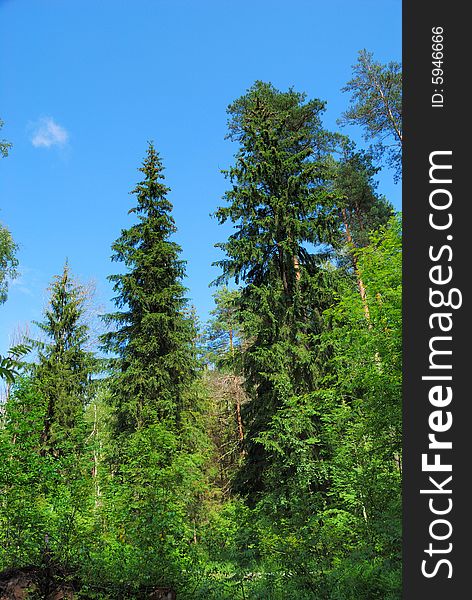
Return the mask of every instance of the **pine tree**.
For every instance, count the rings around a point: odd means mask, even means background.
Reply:
[[[341,145],[341,158],[333,164],[333,192],[332,199],[333,203],[331,209],[337,217],[338,237],[336,244],[339,265],[345,263],[348,257],[347,266],[353,268],[355,278],[363,304],[366,320],[370,320],[369,310],[366,298],[365,286],[359,271],[356,249],[364,247],[369,243],[369,236],[373,231],[386,224],[393,214],[393,206],[383,197],[379,197],[376,191],[377,184],[374,180],[375,174],[380,170],[372,165],[372,156],[362,151],[356,151],[354,144],[346,138]]]
[[[40,392],[46,403],[46,408],[43,431],[41,438],[43,450],[55,452],[66,437],[70,437],[81,420],[91,388],[91,377],[96,367],[96,363],[92,353],[85,349],[89,338],[89,328],[84,319],[87,294],[85,287],[76,283],[71,276],[69,266],[66,261],[62,274],[55,277],[51,289],[50,302],[44,313],[44,321],[35,323],[46,335],[46,341],[33,341],[38,351],[38,363],[33,367],[34,378]]]
[[[123,231],[113,246],[112,260],[124,263],[126,273],[109,276],[117,295],[114,300],[119,311],[107,315],[105,319],[115,330],[103,335],[104,347],[116,356],[112,390],[119,432],[133,432],[158,421],[167,420],[176,423],[184,406],[185,391],[194,378],[197,365],[194,346],[195,332],[192,321],[185,313],[187,305],[182,279],[185,273],[184,262],[179,257],[181,249],[171,237],[177,231],[171,214],[172,205],[167,196],[170,190],[162,181],[164,179],[162,161],[151,142],[141,169],[144,178],[131,192],[138,202],[129,212],[137,217],[136,223]]]
[[[237,433],[237,438],[240,444],[244,439],[244,430],[241,413],[241,406],[245,398],[241,373],[240,361],[242,349],[245,343],[241,336],[237,312],[237,301],[240,295],[239,290],[230,290],[225,286],[217,291],[213,296],[215,300],[215,307],[210,313],[210,317],[205,334],[205,358],[213,368],[207,372],[207,378],[214,397],[220,400],[221,408],[226,404],[226,410],[234,415],[234,429]],[[230,435],[235,434],[231,430]]]
[[[340,120],[340,124],[359,125],[364,128],[364,140],[375,142],[374,149],[376,154],[381,158],[386,159],[388,164],[395,170],[395,176],[396,180],[400,179],[402,170],[401,155],[403,137],[402,126],[402,79],[401,64],[393,61],[385,65],[375,61],[372,53],[364,49],[359,52],[357,63],[353,67],[353,77],[341,91],[351,93],[351,104]]]
[[[210,313],[210,318],[205,329],[204,334],[203,350],[206,362],[218,368],[232,367],[235,360],[236,351],[240,349],[241,339],[239,328],[236,305],[237,300],[240,294],[238,290],[231,290],[224,286],[217,290],[213,296],[215,303],[215,307]]]
[[[373,179],[380,169],[374,166],[372,156],[368,153],[357,150],[353,142],[346,138],[341,145],[341,156],[334,166],[333,175],[334,195],[337,208],[341,237],[353,247],[358,248],[368,245],[369,241],[369,234],[380,227],[386,225],[393,214],[393,206],[383,197],[378,195],[377,190],[378,183]]]

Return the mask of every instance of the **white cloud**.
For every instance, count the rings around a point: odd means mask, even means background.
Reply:
[[[69,136],[67,130],[55,122],[52,117],[43,117],[37,123],[31,140],[34,147],[44,147],[48,148],[55,145],[60,146],[64,146],[68,140]]]

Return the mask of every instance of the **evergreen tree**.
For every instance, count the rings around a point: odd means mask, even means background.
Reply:
[[[351,104],[340,121],[341,124],[353,124],[360,125],[364,130],[364,138],[375,142],[374,150],[381,159],[386,158],[388,163],[395,171],[396,180],[401,177],[401,154],[403,134],[402,129],[402,78],[401,65],[393,60],[385,66],[374,60],[373,54],[364,49],[359,52],[357,63],[353,67],[353,77],[341,91],[351,92]]]
[[[313,340],[322,328],[322,308],[329,305],[330,297],[326,284],[333,276],[333,269],[322,268],[327,256],[321,251],[308,251],[309,245],[330,241],[331,221],[336,217],[323,209],[327,200],[326,177],[329,172],[327,157],[335,138],[322,128],[320,116],[325,105],[319,100],[306,101],[304,95],[291,90],[283,94],[269,84],[257,82],[247,94],[229,106],[229,137],[240,144],[235,166],[225,173],[233,186],[225,195],[227,204],[215,213],[221,223],[231,219],[237,231],[226,242],[217,245],[226,252],[227,257],[217,263],[223,268],[222,280],[234,279],[245,283],[238,304],[243,336],[250,341],[243,355],[243,372],[251,401],[245,406],[247,462],[241,477],[245,491],[262,490],[264,471],[269,457],[260,441],[259,434],[271,428],[271,420],[277,410],[293,395],[310,391],[319,374],[320,357]]]
[[[268,281],[279,281],[288,302],[292,300],[300,273],[300,268],[308,265],[309,257],[303,246],[308,242],[315,243],[319,242],[321,223],[314,218],[323,201],[327,151],[333,144],[335,138],[322,128],[320,116],[324,109],[324,103],[318,100],[305,101],[305,95],[291,90],[283,94],[269,84],[257,81],[247,94],[229,106],[229,138],[240,143],[235,166],[223,172],[233,185],[224,197],[228,204],[217,211],[216,216],[222,224],[228,219],[237,224],[235,233],[224,243],[217,244],[229,257],[218,262],[223,269],[222,280],[233,276],[238,284],[240,279],[249,284],[257,286]]]
[[[372,156],[364,151],[358,151],[350,140],[345,139],[341,146],[341,155],[339,160],[335,162],[333,173],[334,202],[337,207],[341,241],[340,246],[347,242],[352,248],[358,248],[368,245],[371,232],[386,224],[393,214],[393,206],[383,197],[378,195],[376,190],[378,183],[373,179],[380,169],[375,167],[372,162]]]
[[[107,516],[110,536],[116,538],[124,563],[131,556],[139,575],[138,581],[173,584],[186,577],[178,567],[177,556],[184,561],[191,548],[190,543],[197,544],[199,526],[204,512],[203,500],[207,493],[208,469],[211,444],[204,430],[203,408],[207,401],[197,378],[196,333],[192,310],[188,306],[182,281],[185,273],[184,262],[179,257],[181,249],[171,238],[177,230],[171,213],[172,205],[167,196],[170,190],[163,182],[163,165],[153,145],[149,144],[146,157],[140,170],[144,177],[131,192],[136,197],[136,204],[129,212],[136,216],[136,222],[122,233],[113,246],[113,260],[123,263],[127,272],[109,277],[114,284],[116,306],[119,310],[104,317],[113,329],[103,336],[104,347],[113,354],[109,393],[115,421],[112,427],[120,442],[109,449],[108,458],[113,465],[113,476],[105,487],[103,495],[113,497],[113,510]]]
[[[130,192],[136,196],[137,203],[129,212],[137,216],[137,222],[128,229],[123,230],[118,240],[114,243],[112,260],[123,263],[127,270],[124,274],[110,276],[116,293],[115,304],[121,310],[107,315],[105,319],[114,329],[103,336],[105,348],[116,356],[112,390],[116,412],[118,432],[132,432],[166,418],[175,423],[184,407],[185,391],[194,378],[197,367],[194,342],[196,334],[192,321],[185,313],[187,302],[183,285],[184,263],[179,257],[181,249],[171,238],[177,229],[171,214],[172,205],[167,196],[170,190],[163,182],[163,165],[154,147],[150,142],[141,171],[145,178]]]
[[[234,366],[236,351],[239,351],[242,342],[240,328],[238,321],[237,310],[237,304],[240,294],[239,290],[230,290],[224,285],[213,295],[215,302],[215,307],[210,313],[210,319],[204,332],[204,346],[203,351],[205,356],[205,360],[211,365],[221,368],[228,366]]]
[[[46,341],[32,341],[38,350],[38,363],[33,368],[34,377],[39,391],[46,404],[43,432],[41,437],[44,452],[55,452],[63,439],[71,436],[81,420],[91,387],[91,378],[96,366],[93,354],[86,349],[90,331],[85,321],[85,305],[87,294],[85,287],[74,282],[67,261],[61,274],[55,277],[51,289],[50,302],[44,313],[44,321],[35,323],[46,335]]]
[[[364,307],[364,311],[368,322],[370,318],[367,300],[365,286],[359,271],[356,249],[366,246],[369,242],[369,236],[371,232],[386,224],[393,213],[393,208],[387,200],[376,193],[377,184],[374,180],[375,174],[380,170],[372,165],[372,156],[362,151],[356,151],[355,145],[346,137],[341,144],[341,156],[339,160],[333,162],[332,185],[332,203],[328,204],[330,212],[336,216],[338,237],[335,246],[338,265],[354,271],[354,276]],[[335,234],[332,239],[337,239]]]

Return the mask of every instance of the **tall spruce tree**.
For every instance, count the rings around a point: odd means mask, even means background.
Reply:
[[[179,257],[181,249],[171,237],[177,231],[171,214],[172,205],[167,196],[169,189],[162,181],[164,179],[162,162],[152,143],[149,143],[146,157],[140,170],[145,177],[131,192],[138,202],[129,212],[137,217],[136,223],[123,231],[112,247],[114,253],[111,259],[124,264],[127,272],[109,277],[117,294],[114,300],[119,311],[107,315],[105,319],[114,329],[103,336],[104,347],[116,356],[112,388],[118,432],[133,432],[158,421],[177,422],[183,408],[185,390],[194,378],[197,365],[194,344],[196,334],[192,321],[185,312],[187,305],[182,279],[185,273],[184,262]]]
[[[46,404],[43,430],[41,438],[43,452],[56,452],[64,439],[72,436],[83,415],[84,408],[89,396],[92,375],[96,368],[95,357],[86,348],[89,337],[89,328],[84,319],[87,294],[85,287],[75,282],[71,275],[68,263],[66,261],[62,274],[55,277],[50,289],[51,293],[49,304],[44,313],[43,321],[35,323],[47,337],[45,341],[34,341],[38,354],[38,362],[33,369],[35,381]]]
[[[243,370],[250,399],[245,408],[247,461],[241,476],[242,487],[246,492],[262,491],[264,471],[271,458],[260,440],[261,433],[270,429],[273,416],[291,396],[311,391],[319,374],[321,357],[316,347],[315,338],[322,328],[322,310],[329,304],[330,296],[326,284],[333,276],[333,269],[322,267],[327,256],[321,251],[309,251],[308,247],[329,241],[335,215],[321,209],[326,205],[326,176],[329,172],[327,157],[335,138],[322,128],[321,117],[325,104],[318,100],[306,101],[305,96],[292,90],[284,93],[275,89],[271,84],[257,82],[246,94],[229,106],[229,137],[240,144],[235,165],[226,174],[233,186],[225,195],[226,205],[216,212],[219,222],[232,221],[236,230],[225,243],[218,244],[227,257],[217,263],[223,270],[220,282],[232,278],[244,284],[238,304],[244,338],[251,340],[243,356]]]

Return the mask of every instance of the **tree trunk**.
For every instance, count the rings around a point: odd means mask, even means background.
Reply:
[[[356,277],[357,284],[363,304],[364,312],[366,319],[370,327],[370,313],[366,297],[366,290],[359,271],[357,257],[354,252],[351,252],[351,257],[353,264]],[[347,217],[346,209],[343,207],[341,210],[344,224],[346,237],[348,244],[352,247],[354,246],[351,234]]]
[[[300,264],[298,256],[294,255],[293,258],[293,264],[295,272],[295,278],[297,282],[299,281],[301,276],[300,269]]]
[[[241,414],[241,404],[239,396],[237,393],[236,398],[236,411],[238,427],[238,432],[239,440],[242,442],[244,438],[244,434],[242,421]]]

